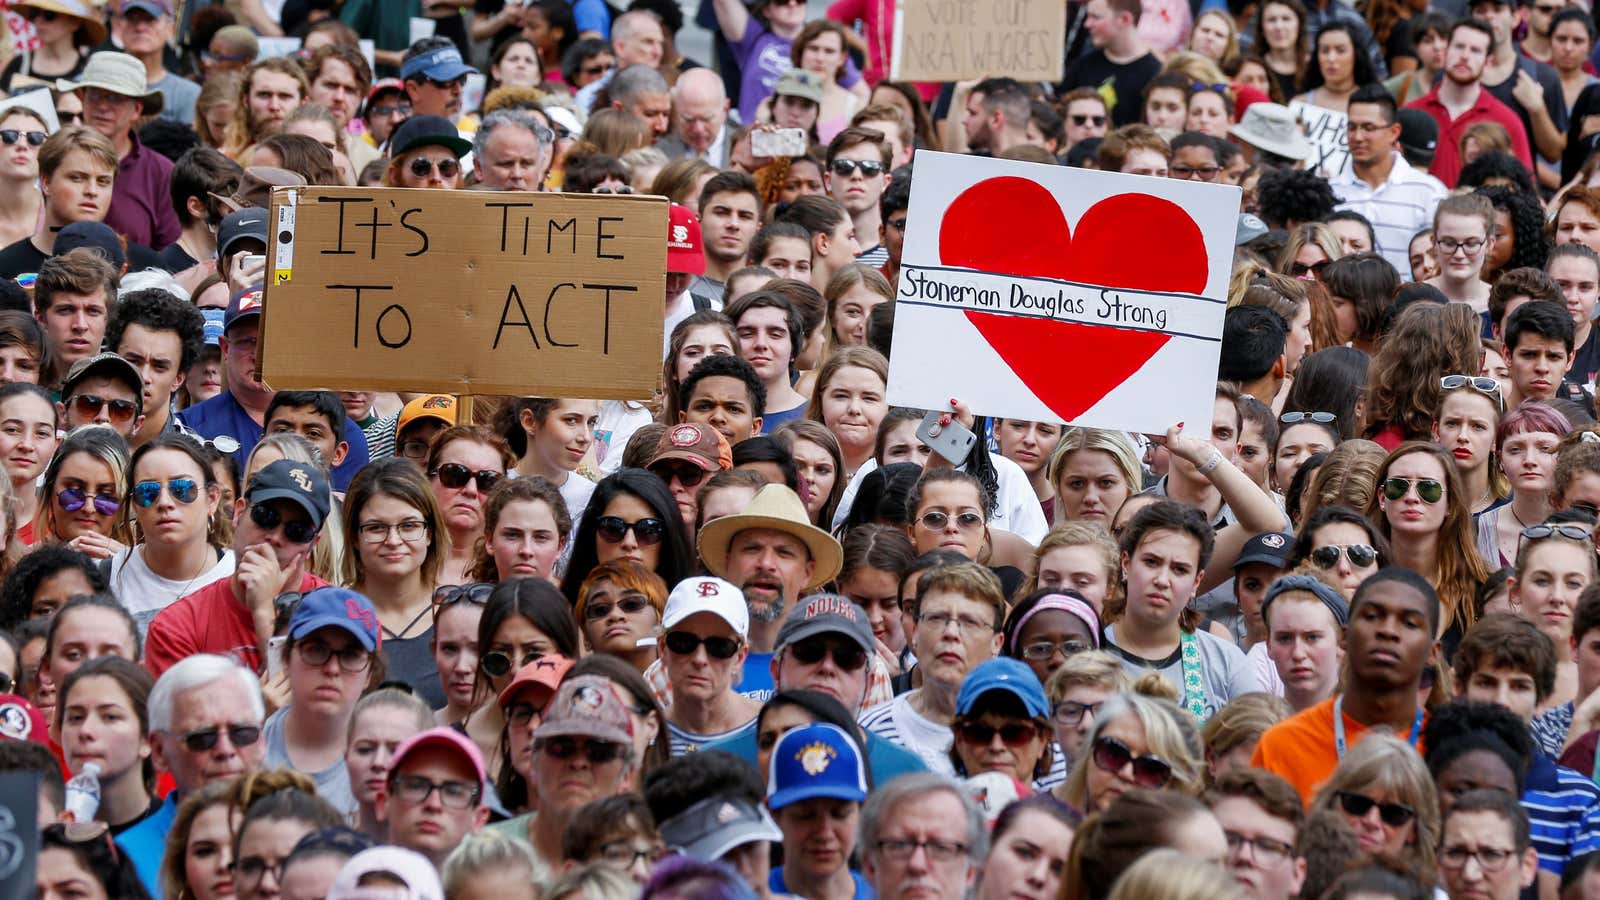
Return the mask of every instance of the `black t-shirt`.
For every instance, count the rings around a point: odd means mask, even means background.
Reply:
[[[182,248],[178,242],[174,242],[157,255],[156,268],[175,274],[186,270],[196,265],[198,261],[194,259]]]
[[[1138,122],[1142,119],[1142,93],[1147,83],[1161,71],[1161,62],[1154,54],[1148,53],[1126,64],[1115,64],[1108,59],[1103,50],[1097,48],[1074,61],[1067,69],[1061,87],[1063,93],[1081,87],[1091,87],[1101,91],[1111,107],[1111,123],[1117,127]]]
[[[1482,84],[1490,93],[1516,113],[1523,123],[1529,145],[1536,161],[1541,156],[1534,141],[1534,134],[1531,117],[1514,95],[1514,89],[1518,79],[1517,70],[1526,71],[1538,81],[1543,91],[1545,107],[1556,129],[1565,132],[1568,126],[1568,113],[1559,77],[1550,66],[1519,54],[1517,58],[1517,67],[1510,76],[1497,85]]]
[[[0,250],[0,277],[15,279],[24,274],[37,273],[47,255],[35,247],[30,235]]]
[[[1597,373],[1600,373],[1600,327],[1591,326],[1588,337],[1583,344],[1575,349],[1574,360],[1564,380],[1575,384],[1587,390],[1593,385]]]
[[[1417,59],[1417,52],[1411,37],[1411,23],[1405,19],[1400,19],[1394,23],[1384,44],[1383,49],[1384,57],[1393,72],[1395,60],[1403,58]]]

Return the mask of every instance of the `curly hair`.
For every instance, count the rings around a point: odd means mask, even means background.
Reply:
[[[1524,267],[1542,269],[1546,262],[1551,245],[1545,229],[1545,218],[1542,204],[1536,199],[1537,195],[1531,192],[1524,193],[1520,187],[1514,188],[1496,184],[1479,187],[1475,192],[1486,197],[1492,202],[1497,212],[1504,211],[1510,216],[1513,247],[1510,257],[1499,271],[1492,273],[1485,271],[1484,278],[1492,282],[1501,272]]]
[[[193,303],[181,299],[165,290],[150,288],[122,295],[107,327],[106,346],[115,351],[121,343],[122,336],[129,325],[140,325],[152,331],[169,331],[175,333],[180,342],[179,371],[186,372],[193,366],[205,344],[205,320]]]
[[[1516,156],[1502,151],[1486,151],[1462,168],[1458,181],[1458,187],[1475,189],[1488,186],[1491,181],[1502,180],[1510,181],[1518,191],[1529,196],[1537,196],[1532,175]]]
[[[1327,180],[1311,170],[1275,169],[1263,173],[1258,181],[1259,215],[1272,227],[1286,228],[1301,223],[1319,222],[1333,212],[1338,200]]]
[[[1407,308],[1397,320],[1394,330],[1384,341],[1370,367],[1367,390],[1366,435],[1373,435],[1394,424],[1406,439],[1429,440],[1440,397],[1439,379],[1445,374],[1479,372],[1482,358],[1480,318],[1465,304],[1420,303]]]

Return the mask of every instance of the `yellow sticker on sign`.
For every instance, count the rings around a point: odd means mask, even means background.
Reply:
[[[282,270],[275,273],[276,277],[275,282],[277,284],[284,284],[290,282],[293,273],[289,270]]]

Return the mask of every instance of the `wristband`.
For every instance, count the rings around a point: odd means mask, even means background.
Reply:
[[[1203,464],[1197,467],[1197,471],[1203,475],[1209,475],[1223,461],[1223,457],[1220,451],[1213,449],[1211,457]]]

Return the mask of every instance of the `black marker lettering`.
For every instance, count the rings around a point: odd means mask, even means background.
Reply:
[[[541,349],[537,336],[532,326],[516,285],[512,285],[509,289],[493,344],[491,349],[498,349],[502,334],[507,325],[519,326],[525,328],[533,342],[535,349]],[[521,316],[520,321],[509,320],[508,316],[513,300]]]
[[[488,208],[501,208],[500,245],[500,250],[503,254],[507,249],[507,241],[510,229],[509,211],[513,208],[524,208],[531,207],[532,203],[524,202],[489,202],[484,205]],[[526,236],[527,218],[524,216],[524,232]],[[524,237],[524,255],[526,252],[526,237]]]
[[[587,284],[582,285],[587,290],[594,290],[603,291],[605,296],[603,318],[602,353],[609,354],[609,335],[611,302],[613,292],[624,293],[638,293],[638,287],[629,285],[593,284]]]
[[[607,241],[614,240],[617,236],[606,231],[606,223],[617,223],[623,221],[622,217],[612,216],[602,216],[597,218],[596,247],[596,259],[605,259],[620,260],[624,258],[621,254],[609,254],[605,252],[604,246]]]
[[[577,347],[578,343],[568,343],[559,341],[550,331],[550,323],[551,311],[554,305],[558,292],[565,288],[577,288],[575,284],[569,282],[557,284],[551,288],[546,300],[543,318],[544,331],[546,339],[552,347]]]
[[[366,228],[371,230],[371,238],[369,254],[369,260],[376,260],[376,245],[378,239],[379,229],[393,227],[393,223],[379,222],[379,211],[374,206],[370,223],[358,223],[355,228]]]
[[[371,203],[371,200],[363,198],[350,198],[318,197],[318,203],[332,203],[338,205],[338,217],[336,234],[337,238],[336,246],[333,250],[323,249],[318,252],[323,255],[354,255],[355,251],[345,248],[344,242],[345,216],[345,205],[352,203]]]
[[[375,330],[380,342],[385,348],[395,349],[405,346],[412,337],[412,325],[409,315],[403,306],[399,304],[391,304],[381,312],[376,321]],[[384,322],[391,312],[398,311],[403,320],[405,327],[405,336],[397,341],[392,341],[386,338],[384,332]]]
[[[417,250],[404,254],[408,257],[416,257],[424,255],[428,251],[430,243],[428,234],[422,229],[409,223],[407,218],[422,211],[419,207],[405,210],[400,216],[400,225],[407,230],[412,232],[420,238],[420,245]]]
[[[354,292],[353,341],[353,348],[359,349],[360,311],[363,290],[390,291],[394,288],[388,285],[377,285],[333,284],[326,286],[326,290],[333,291],[346,290]]]
[[[564,224],[552,219],[547,222],[547,241],[546,254],[553,253],[553,242],[557,232],[571,231],[571,255],[577,255],[578,243],[578,231],[575,218],[570,218]]]

